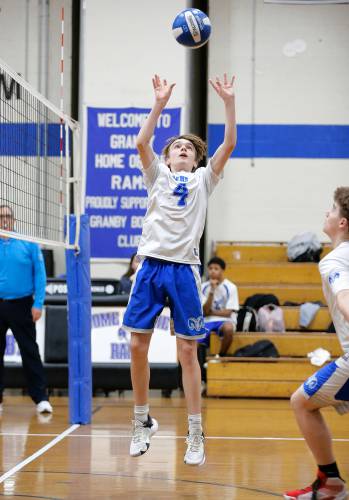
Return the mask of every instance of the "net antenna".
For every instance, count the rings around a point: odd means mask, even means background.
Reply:
[[[74,242],[69,242],[69,223],[65,230],[65,217],[70,211],[70,186],[73,185],[74,201],[74,212],[78,219],[80,215],[81,182],[80,167],[79,124],[39,93],[0,58],[0,206],[9,206],[15,218],[14,226],[8,229],[0,229],[0,234],[52,246],[57,246],[79,250],[79,231],[76,231]],[[74,177],[70,176],[72,150],[74,153]]]

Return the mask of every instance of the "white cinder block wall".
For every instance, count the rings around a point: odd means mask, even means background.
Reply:
[[[65,35],[64,39],[65,51],[64,90],[64,111],[70,114],[71,103],[71,0],[49,1],[45,10],[42,6],[47,2],[38,0],[0,0],[0,30],[1,58],[46,97],[58,107],[60,106],[60,71],[61,49],[61,8],[64,7],[65,15]],[[48,57],[45,74],[40,76],[39,72],[45,70],[45,66],[39,63],[40,47],[41,41],[46,48]],[[46,34],[40,34],[42,16],[46,16],[47,27]],[[45,78],[47,83],[43,84]]]
[[[210,3],[210,16],[214,31],[210,42],[209,71],[211,75],[234,72],[237,76],[236,87],[237,119],[241,124],[280,124],[349,125],[349,66],[348,62],[349,40],[349,5],[278,5],[266,4],[261,0],[218,0]],[[331,204],[334,187],[349,184],[349,159],[256,158],[252,167],[250,159],[238,158],[230,161],[226,168],[225,177],[210,201],[207,226],[207,250],[211,251],[212,243],[217,240],[254,241],[286,241],[299,231],[314,230],[322,240],[327,241],[321,230],[325,211]],[[222,107],[216,96],[210,91],[209,98],[209,123],[222,123],[224,118]],[[294,54],[296,47],[300,47],[300,52]]]

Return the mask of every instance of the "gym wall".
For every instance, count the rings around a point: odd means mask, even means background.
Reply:
[[[213,242],[219,240],[252,241],[286,241],[296,233],[305,230],[314,230],[323,241],[327,240],[321,229],[325,211],[331,206],[333,190],[339,185],[347,185],[349,177],[348,140],[348,128],[349,105],[349,67],[347,63],[349,48],[349,4],[317,5],[278,5],[266,3],[262,0],[216,0],[210,2],[209,15],[213,26],[209,49],[209,73],[212,77],[225,71],[236,74],[236,101],[239,130],[237,150],[225,169],[224,178],[210,200],[206,230],[206,259],[210,254]],[[189,52],[174,41],[170,30],[174,16],[187,5],[187,1],[166,2],[155,0],[150,2],[114,0],[85,0],[83,39],[83,72],[80,89],[81,106],[149,107],[153,99],[151,77],[156,72],[177,83],[170,106],[187,106],[190,100],[187,90],[191,68],[187,56]],[[31,0],[0,0],[0,31],[3,59],[57,105],[59,105],[60,7],[65,6],[65,111],[71,113],[71,22],[72,0],[57,1]],[[211,152],[221,138],[224,113],[222,103],[210,88],[208,98],[209,145]],[[126,270],[126,261],[92,261],[92,277],[119,277]],[[63,273],[65,268],[63,252],[55,250],[56,274]]]
[[[225,169],[224,179],[210,200],[207,227],[207,255],[211,249],[212,242],[219,240],[250,241],[286,241],[300,231],[315,231],[322,241],[328,241],[322,230],[325,211],[331,207],[333,190],[338,186],[349,184],[349,94],[349,67],[348,63],[349,41],[349,5],[282,5],[268,4],[261,0],[220,0],[210,3],[210,18],[214,28],[209,47],[209,72],[212,76],[225,72],[236,74],[236,95],[237,119],[239,126],[237,156],[231,159]],[[217,127],[211,127],[224,122],[223,106],[211,90],[208,109],[211,139],[217,140]],[[347,125],[346,132],[330,126]],[[337,152],[342,152],[342,157],[330,158]],[[250,158],[253,152],[261,157]]]

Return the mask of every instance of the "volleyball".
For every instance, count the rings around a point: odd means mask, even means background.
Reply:
[[[191,8],[181,11],[176,17],[172,26],[172,32],[177,42],[186,47],[193,49],[201,47],[208,41],[211,33],[211,24],[207,15],[199,9]]]

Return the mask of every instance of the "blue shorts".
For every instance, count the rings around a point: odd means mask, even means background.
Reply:
[[[309,399],[320,407],[329,406],[334,406],[339,414],[343,414],[349,411],[349,353],[323,367],[306,380],[302,387],[305,398]]]
[[[208,348],[210,345],[210,336],[211,332],[218,334],[219,338],[223,336],[221,329],[224,323],[227,323],[227,321],[212,321],[210,322],[205,322],[205,326],[207,330],[205,338],[204,338],[198,341],[203,344],[205,344]]]
[[[123,328],[128,331],[138,333],[152,333],[156,319],[161,313],[168,299],[174,324],[174,328],[176,336],[188,339],[197,339],[204,338],[206,334],[201,301],[201,282],[198,266],[186,264],[176,263],[149,258],[145,258],[138,266],[133,285],[131,289],[129,301],[123,320]]]

